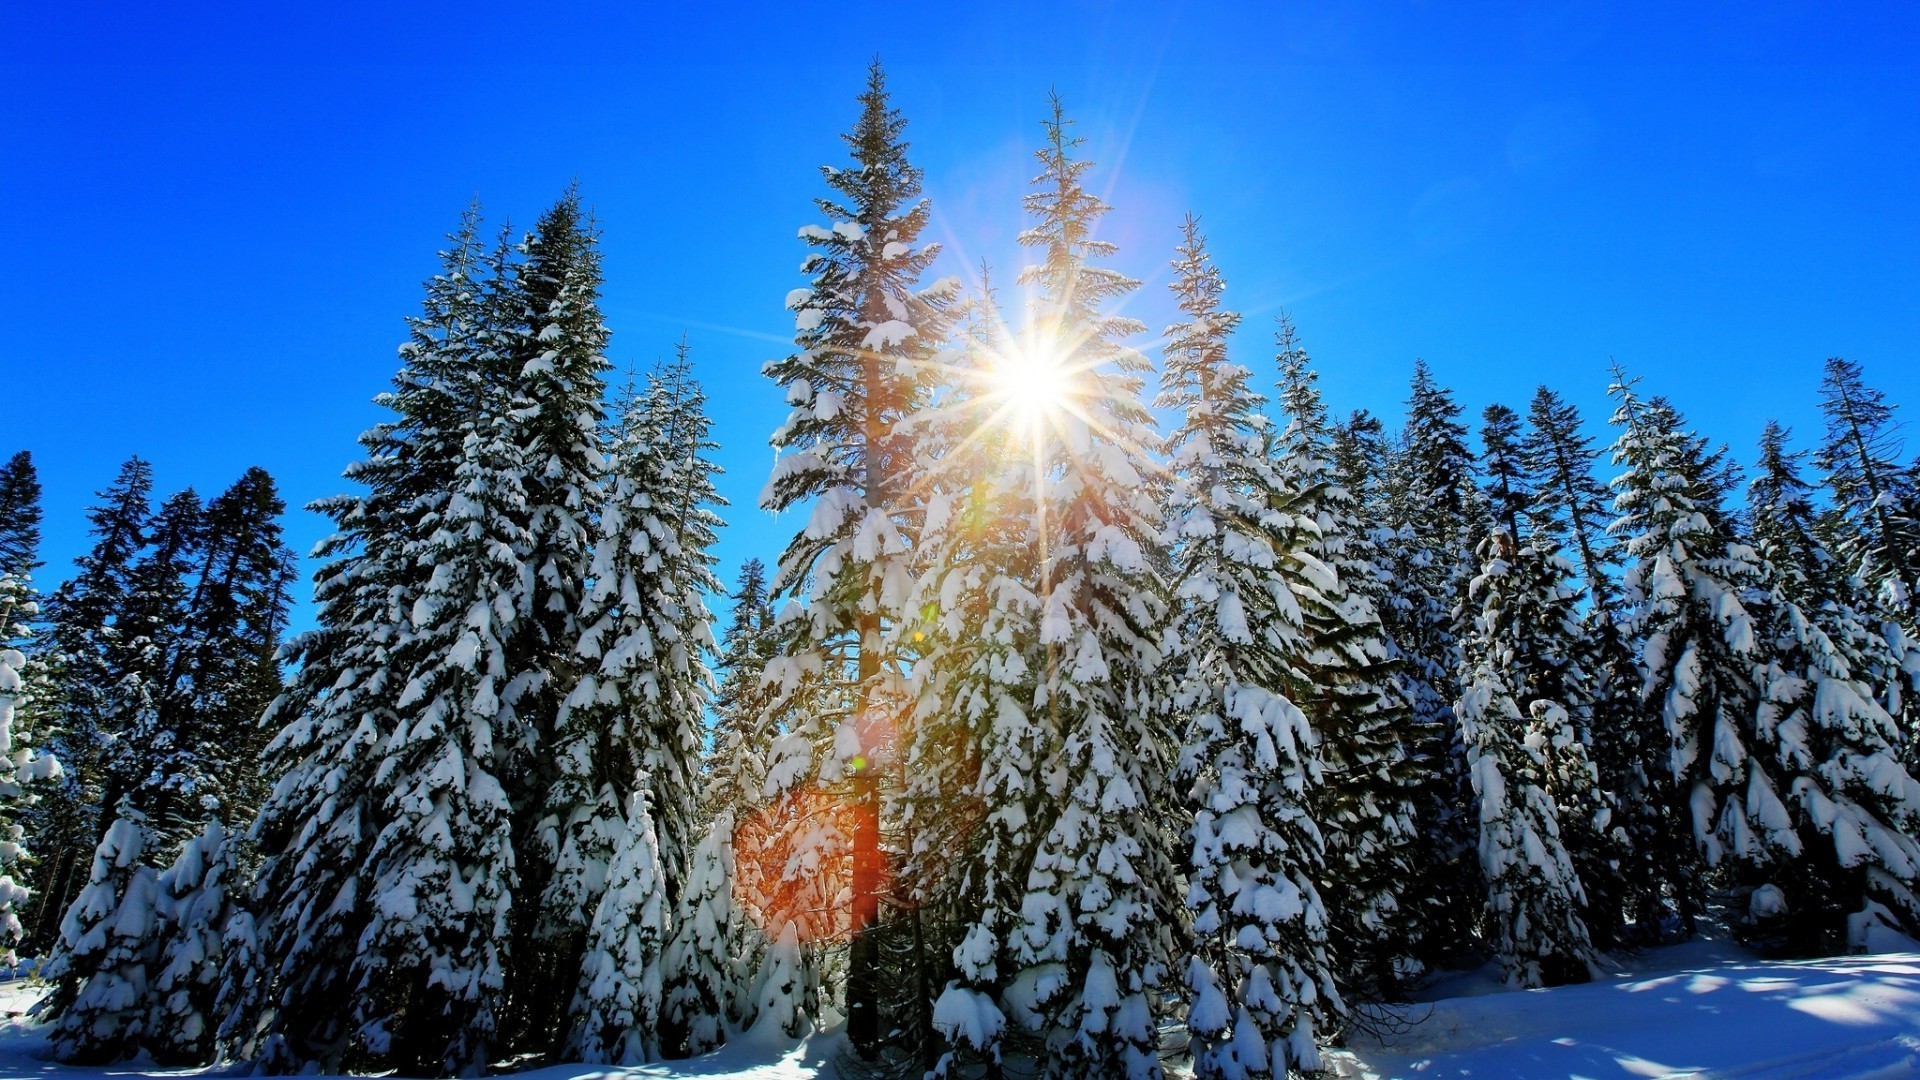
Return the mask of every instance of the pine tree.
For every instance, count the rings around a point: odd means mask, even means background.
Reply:
[[[13,455],[0,469],[0,575],[22,579],[30,577],[42,564],[38,559],[42,514],[40,485],[30,452],[23,450]]]
[[[1472,854],[1471,794],[1463,745],[1451,704],[1460,698],[1459,674],[1465,667],[1460,641],[1475,548],[1485,513],[1475,485],[1475,464],[1452,392],[1438,386],[1425,362],[1417,360],[1403,429],[1385,479],[1387,520],[1392,539],[1383,546],[1390,592],[1382,613],[1401,660],[1401,692],[1412,707],[1424,774],[1418,797],[1423,856],[1410,897],[1428,923],[1423,960],[1431,963],[1467,944],[1471,927],[1462,920],[1480,889]]]
[[[1899,614],[1910,635],[1920,628],[1920,479],[1913,468],[1902,467],[1897,460],[1900,447],[1892,409],[1881,392],[1866,385],[1859,363],[1836,357],[1826,360],[1821,388],[1821,408],[1826,420],[1825,437],[1815,459],[1832,494],[1836,510],[1848,523],[1846,547],[1840,552],[1863,577],[1883,590],[1883,600]]]
[[[33,808],[28,830],[36,839],[40,862],[33,882],[34,908],[28,931],[29,948],[51,948],[58,940],[65,911],[87,880],[88,866],[107,826],[103,766],[110,739],[116,734],[110,715],[115,705],[115,689],[125,672],[117,619],[125,609],[136,559],[145,542],[152,489],[151,465],[135,456],[122,465],[113,484],[101,492],[87,514],[94,545],[76,561],[76,573],[52,593],[43,607],[47,632],[35,647],[35,663],[46,671],[51,691],[35,706],[47,735],[46,749],[64,765],[60,780],[43,791],[39,805]]]
[[[24,813],[34,802],[33,786],[62,775],[58,759],[33,749],[29,719],[34,713],[28,662],[18,646],[26,644],[30,634],[26,623],[36,611],[26,582],[11,572],[0,572],[0,967],[11,967],[16,961],[14,949],[24,935],[20,914],[32,893],[13,877],[13,868],[30,854],[24,846]],[[28,548],[20,562],[25,564],[35,553]]]
[[[785,388],[792,412],[772,439],[781,456],[761,498],[763,507],[777,512],[812,503],[811,519],[784,551],[772,588],[797,602],[782,618],[782,655],[774,661],[777,710],[805,691],[847,701],[835,727],[790,731],[777,750],[785,767],[770,772],[770,785],[783,795],[802,781],[844,785],[851,808],[851,944],[847,988],[848,1037],[863,1055],[880,1042],[878,920],[883,862],[880,846],[880,776],[889,738],[882,701],[900,697],[898,666],[887,643],[907,617],[920,485],[911,439],[899,426],[924,404],[927,362],[947,337],[957,283],[947,279],[921,290],[919,280],[940,249],[919,240],[931,216],[918,169],[907,162],[903,118],[890,105],[883,73],[877,63],[869,71],[860,117],[846,137],[855,165],[822,170],[832,195],[817,202],[828,223],[800,230],[813,251],[802,267],[812,281],[788,297],[796,316],[795,354],[767,365],[766,374]]]
[[[1541,609],[1551,612],[1565,600],[1565,592],[1540,593],[1540,585],[1515,572],[1515,564],[1541,559],[1532,548],[1517,546],[1512,535],[1501,528],[1482,543],[1483,569],[1472,585],[1480,609],[1468,646],[1471,660],[1458,708],[1478,810],[1478,849],[1495,945],[1510,984],[1532,987],[1587,980],[1594,953],[1581,912],[1587,899],[1562,834],[1546,749],[1554,741],[1569,749],[1573,741],[1564,704],[1515,679],[1540,660],[1535,651],[1555,644],[1550,633],[1568,618],[1540,620]],[[1543,730],[1531,730],[1519,703],[1529,698],[1527,710]]]
[[[1384,593],[1375,538],[1364,519],[1368,454],[1355,448],[1367,427],[1331,429],[1309,362],[1291,323],[1283,315],[1279,329],[1280,403],[1288,424],[1276,442],[1276,468],[1291,495],[1295,556],[1312,585],[1301,594],[1303,623],[1311,648],[1290,693],[1314,724],[1324,779],[1312,804],[1312,816],[1325,836],[1327,856],[1321,891],[1330,920],[1329,945],[1346,999],[1375,1001],[1399,996],[1417,971],[1422,919],[1399,899],[1416,863],[1416,812],[1409,793],[1418,781],[1410,710],[1394,689],[1393,643],[1386,637],[1375,603]],[[1315,560],[1332,572],[1313,574]]]
[[[145,1046],[161,1064],[202,1065],[211,1063],[220,1017],[218,1006],[227,948],[227,929],[237,910],[235,892],[238,861],[237,842],[230,837],[217,816],[183,846],[174,862],[157,880],[160,942],[152,987],[152,1011],[146,1025]]]
[[[1130,293],[1138,283],[1092,261],[1113,252],[1112,244],[1092,238],[1092,227],[1108,208],[1083,185],[1090,162],[1070,156],[1081,140],[1071,137],[1057,96],[1039,157],[1043,168],[1025,202],[1033,223],[1020,240],[1040,250],[1041,262],[1022,271],[1020,282],[1034,289],[1029,363],[1054,364],[1064,406],[1054,415],[1037,418],[1035,475],[1044,483],[1038,644],[1046,651],[1033,702],[1058,741],[1049,758],[1067,779],[1029,868],[1015,938],[1022,971],[1004,997],[1041,1032],[1048,1076],[1159,1076],[1157,1021],[1168,972],[1177,900],[1165,826],[1171,793],[1165,789],[1172,740],[1157,682],[1161,656],[1154,634],[1165,614],[1164,586],[1156,572],[1162,540],[1158,509],[1140,468],[1156,452],[1159,439],[1138,396],[1148,361],[1118,340],[1143,329],[1137,321],[1101,312],[1101,305]]]
[[[153,970],[157,955],[158,886],[156,873],[145,861],[145,824],[137,811],[123,801],[94,855],[89,881],[68,909],[62,922],[60,947],[42,974],[56,985],[42,1009],[52,1022],[50,1040],[57,1059],[73,1064],[100,1064],[134,1057],[146,1036]]]
[[[1783,894],[1791,913],[1817,929],[1819,916],[1859,910],[1869,898],[1888,905],[1906,928],[1920,927],[1920,847],[1913,838],[1920,821],[1920,783],[1897,764],[1901,732],[1879,701],[1884,673],[1898,665],[1871,610],[1877,598],[1818,538],[1810,487],[1798,474],[1798,455],[1786,451],[1786,430],[1769,423],[1761,442],[1760,466],[1749,496],[1756,546],[1769,578],[1761,646],[1766,659],[1745,797],[1749,805],[1783,803],[1784,817],[1757,816],[1751,839],[1737,834],[1729,845],[1747,884],[1771,884]],[[1817,947],[1835,949],[1843,942],[1812,935]]]
[[[1315,884],[1323,875],[1323,837],[1309,814],[1322,785],[1314,727],[1290,691],[1313,680],[1302,605],[1324,602],[1325,563],[1294,546],[1320,529],[1297,518],[1300,506],[1267,455],[1268,425],[1247,369],[1230,361],[1227,341],[1241,317],[1219,306],[1224,285],[1191,215],[1184,224],[1172,288],[1188,321],[1170,327],[1158,407],[1183,418],[1168,439],[1172,481],[1166,522],[1177,541],[1172,701],[1186,722],[1177,775],[1187,783],[1194,816],[1187,904],[1193,915],[1193,943],[1184,967],[1194,1072],[1199,1077],[1273,1076],[1321,1068],[1315,1033],[1340,1011],[1327,956],[1327,918]]]
[[[511,554],[522,539],[501,518],[516,474],[498,467],[503,449],[473,410],[488,399],[482,373],[484,260],[478,247],[478,210],[469,210],[429,283],[423,312],[412,320],[393,391],[377,399],[395,415],[361,437],[368,458],[347,471],[369,490],[315,504],[341,531],[320,546],[315,588],[319,628],[295,638],[287,650],[298,674],[266,714],[281,729],[267,750],[279,779],[254,828],[263,859],[257,890],[259,976],[223,1034],[237,1054],[279,1068],[387,1064],[436,1072],[485,1062],[491,1020],[484,1003],[500,989],[488,957],[506,938],[497,892],[511,869],[503,844],[505,799],[487,767],[497,750],[491,723],[498,716],[500,624],[520,610],[510,591],[521,579]],[[456,662],[445,637],[472,632]],[[406,1007],[413,1026],[395,1032],[391,1018]],[[490,584],[505,604],[475,603]],[[431,988],[426,981],[436,960],[446,966]],[[434,826],[433,846],[412,826]],[[462,864],[457,890],[448,856]],[[497,700],[475,699],[484,682]],[[376,926],[372,897],[383,897]]]
[[[1703,904],[1697,861],[1717,863],[1732,845],[1737,854],[1755,832],[1751,818],[1767,819],[1779,803],[1758,790],[1741,791],[1751,753],[1747,736],[1761,689],[1755,685],[1758,628],[1744,601],[1762,580],[1757,556],[1733,535],[1715,478],[1717,461],[1701,440],[1684,430],[1681,416],[1662,399],[1642,400],[1618,370],[1610,391],[1618,403],[1613,420],[1622,430],[1612,456],[1625,471],[1614,481],[1620,517],[1613,530],[1626,539],[1627,570],[1623,583],[1630,629],[1643,643],[1642,723],[1659,723],[1665,739],[1648,735],[1645,745],[1662,745],[1668,751],[1665,775],[1646,778],[1647,789],[1626,794],[1662,806],[1669,823],[1660,835],[1655,865],[1688,933]]]
[[[629,798],[622,846],[609,871],[606,889],[599,898],[591,923],[579,989],[570,1008],[573,1032],[568,1045],[581,1061],[597,1064],[634,1065],[659,1057],[658,1035],[664,989],[661,958],[668,929],[668,907],[658,847],[644,791],[634,791]]]

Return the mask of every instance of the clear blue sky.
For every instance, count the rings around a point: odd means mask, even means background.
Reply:
[[[616,364],[648,364],[686,330],[716,411],[730,509],[723,568],[777,551],[790,527],[755,509],[780,402],[757,368],[783,349],[819,164],[838,161],[867,58],[885,60],[951,255],[1013,272],[1020,203],[1050,85],[1063,94],[1110,202],[1119,266],[1148,282],[1129,309],[1157,329],[1170,319],[1165,270],[1183,212],[1199,212],[1246,323],[1241,359],[1267,370],[1271,313],[1289,308],[1320,368],[1332,405],[1397,415],[1413,358],[1423,355],[1472,412],[1497,399],[1521,408],[1541,380],[1564,390],[1601,426],[1607,358],[1618,358],[1744,458],[1769,416],[1813,437],[1819,361],[1845,354],[1908,410],[1920,409],[1920,13],[1914,4],[883,4],[782,4],[695,13],[664,4],[102,5],[14,3],[0,18],[0,211],[9,225],[0,294],[0,452],[31,448],[46,484],[46,585],[86,546],[82,509],[131,452],[153,460],[159,486],[216,492],[252,463],[270,469],[295,507],[336,490],[388,377],[441,236],[476,194],[492,218],[528,223],[576,176],[605,229],[606,308]],[[288,531],[304,553],[325,523],[295,508]]]

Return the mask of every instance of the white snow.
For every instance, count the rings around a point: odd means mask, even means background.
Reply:
[[[1796,961],[1758,961],[1724,941],[1698,940],[1638,956],[1627,970],[1593,983],[1546,990],[1497,992],[1497,971],[1480,978],[1457,978],[1437,990],[1458,995],[1392,1010],[1411,1024],[1404,1032],[1376,1037],[1356,1033],[1350,1047],[1326,1054],[1333,1075],[1356,1078],[1472,1076],[1476,1078],[1569,1076],[1602,1077],[1882,1078],[1920,1076],[1920,951]],[[1919,944],[1900,938],[1897,946],[1917,951]]]

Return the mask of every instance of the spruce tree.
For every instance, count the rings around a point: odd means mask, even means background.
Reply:
[[[634,1065],[659,1058],[659,1031],[664,990],[661,964],[669,913],[658,847],[644,790],[629,794],[622,845],[608,871],[607,886],[599,898],[590,925],[580,984],[569,1009],[573,1032],[567,1043],[572,1056],[591,1064]]]
[[[42,564],[38,558],[42,516],[40,484],[30,451],[21,450],[0,466],[0,576],[12,576],[18,579],[29,578]]]
[[[881,901],[880,775],[890,739],[884,700],[899,698],[899,666],[888,642],[907,618],[912,552],[917,542],[920,482],[911,440],[900,424],[924,405],[927,362],[947,337],[957,284],[949,279],[923,289],[918,282],[940,249],[920,241],[931,212],[902,136],[906,122],[892,105],[879,64],[870,68],[859,119],[846,137],[854,164],[822,169],[832,195],[816,203],[827,222],[800,230],[812,250],[802,269],[812,280],[788,298],[796,317],[795,354],[768,364],[765,373],[785,389],[791,412],[772,440],[781,454],[762,496],[762,506],[775,512],[812,504],[810,520],[783,552],[772,590],[797,602],[782,618],[782,653],[774,662],[777,710],[806,692],[846,701],[832,727],[817,718],[782,741],[770,783],[782,796],[803,782],[844,786],[849,806],[851,947],[847,983],[848,1035],[862,1055],[874,1051],[882,1036],[878,1007],[880,959],[875,928]],[[834,830],[809,830],[824,841]]]
[[[1375,537],[1364,517],[1371,481],[1351,428],[1330,429],[1314,373],[1290,321],[1282,317],[1279,330],[1280,402],[1287,423],[1275,446],[1276,468],[1290,494],[1296,560],[1314,583],[1300,595],[1305,636],[1312,646],[1292,684],[1291,695],[1313,722],[1324,779],[1312,804],[1312,816],[1325,837],[1327,858],[1320,890],[1330,918],[1329,945],[1339,981],[1349,1002],[1398,998],[1417,971],[1422,919],[1400,897],[1416,863],[1416,812],[1410,792],[1418,780],[1411,712],[1394,687],[1394,646],[1386,636],[1375,604],[1384,594]],[[1312,574],[1316,560],[1332,573]]]
[[[29,719],[35,713],[28,663],[20,648],[30,638],[26,622],[36,612],[26,581],[10,572],[0,572],[0,968],[15,964],[15,947],[24,936],[20,915],[32,893],[14,877],[16,865],[30,855],[24,843],[26,814],[35,800],[34,786],[62,775],[59,760],[33,748]]]
[[[117,620],[125,610],[137,558],[145,542],[152,490],[151,465],[135,456],[121,466],[113,483],[101,492],[87,514],[93,546],[75,562],[76,573],[52,593],[43,606],[47,634],[35,645],[35,661],[48,672],[52,691],[36,706],[48,734],[47,749],[64,765],[61,779],[44,790],[29,824],[39,849],[33,915],[27,931],[30,948],[51,948],[58,940],[65,911],[87,880],[93,853],[107,826],[103,767],[115,730],[116,687],[126,673]]]
[[[1050,759],[1067,779],[1033,857],[1017,921],[1016,952],[1023,969],[1004,997],[1041,1034],[1048,1076],[1159,1076],[1157,1025],[1167,984],[1177,899],[1167,833],[1171,736],[1159,687],[1160,650],[1154,634],[1165,614],[1165,586],[1158,576],[1162,525],[1143,471],[1160,441],[1138,396],[1149,361],[1119,340],[1143,329],[1137,321],[1100,310],[1138,283],[1093,261],[1115,250],[1091,232],[1108,207],[1083,185],[1090,162],[1071,156],[1078,146],[1056,96],[1027,209],[1034,223],[1019,239],[1040,251],[1041,261],[1023,270],[1019,281],[1033,290],[1028,363],[1055,364],[1063,407],[1037,418],[1035,476],[1043,483],[1038,645],[1045,650],[1033,704],[1058,739]]]
[[[1460,640],[1475,549],[1485,512],[1475,485],[1475,462],[1451,392],[1437,384],[1425,362],[1417,360],[1403,428],[1384,480],[1389,542],[1383,545],[1390,593],[1382,612],[1401,659],[1401,690],[1413,711],[1424,775],[1419,795],[1422,862],[1409,897],[1428,923],[1422,958],[1430,964],[1466,945],[1471,927],[1462,919],[1480,890],[1472,853],[1471,796],[1463,747],[1452,705],[1460,697],[1459,678],[1464,662]]]
[[[1540,591],[1541,582],[1515,572],[1515,564],[1541,559],[1532,548],[1517,546],[1510,532],[1498,528],[1482,545],[1483,566],[1471,589],[1480,608],[1468,644],[1470,662],[1458,708],[1478,810],[1478,854],[1487,885],[1487,907],[1495,947],[1510,984],[1532,987],[1587,980],[1594,954],[1582,913],[1587,898],[1563,837],[1546,749],[1555,741],[1568,748],[1574,741],[1564,704],[1522,683],[1528,667],[1541,659],[1536,653],[1554,647],[1553,632],[1567,618],[1539,619],[1542,609],[1552,613],[1566,594]],[[1545,730],[1529,729],[1528,714]]]
[[[1920,628],[1920,482],[1915,469],[1898,463],[1900,448],[1893,411],[1881,392],[1866,385],[1860,364],[1836,356],[1825,362],[1821,390],[1821,409],[1826,421],[1825,436],[1815,458],[1831,493],[1836,510],[1847,523],[1842,554],[1856,571],[1883,591],[1883,600],[1898,613],[1910,634]]]
[[[155,871],[145,861],[145,824],[138,811],[123,800],[93,857],[90,878],[62,919],[60,946],[42,974],[55,985],[42,1009],[51,1020],[50,1042],[59,1061],[77,1064],[98,1064],[124,1060],[136,1055],[148,1033],[152,972],[157,958],[158,883]]]
[[[218,1006],[227,948],[227,929],[236,912],[236,878],[240,864],[238,845],[217,816],[185,844],[157,881],[160,946],[153,972],[151,1007],[144,1044],[156,1061],[163,1064],[205,1065],[213,1061],[215,1040],[221,1016]]]
[[[1741,792],[1751,754],[1748,735],[1759,698],[1757,628],[1746,601],[1763,580],[1757,556],[1733,534],[1716,481],[1717,460],[1665,400],[1641,398],[1618,370],[1610,392],[1618,402],[1613,421],[1621,428],[1612,456],[1624,471],[1614,482],[1619,517],[1613,531],[1626,538],[1624,590],[1629,629],[1641,642],[1645,676],[1636,726],[1658,724],[1664,736],[1645,735],[1643,745],[1666,750],[1666,767],[1646,779],[1647,788],[1625,794],[1660,806],[1667,818],[1651,860],[1688,933],[1705,905],[1699,867],[1745,845],[1755,817],[1768,818],[1779,800],[1758,789]]]
[[[1168,439],[1170,484],[1166,526],[1176,538],[1171,700],[1186,724],[1177,766],[1193,810],[1187,904],[1194,923],[1183,978],[1191,999],[1187,1020],[1196,1077],[1275,1076],[1321,1068],[1314,1033],[1340,1012],[1327,954],[1327,917],[1316,887],[1324,872],[1322,834],[1310,816],[1322,783],[1313,724],[1292,693],[1313,679],[1303,605],[1324,603],[1325,563],[1296,545],[1320,529],[1296,516],[1314,496],[1289,490],[1267,453],[1269,421],[1259,412],[1264,399],[1247,385],[1251,372],[1229,359],[1227,343],[1241,316],[1219,306],[1224,285],[1191,215],[1175,260],[1173,290],[1186,321],[1170,327],[1157,407],[1183,418]]]

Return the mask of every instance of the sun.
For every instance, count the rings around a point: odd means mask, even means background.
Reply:
[[[997,394],[1003,401],[1008,413],[1030,427],[1068,407],[1072,387],[1064,350],[1049,338],[1025,342],[997,357],[990,374]]]

